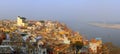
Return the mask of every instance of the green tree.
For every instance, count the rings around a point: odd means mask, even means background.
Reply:
[[[38,22],[45,23],[45,21],[43,20],[41,20]]]
[[[84,46],[83,42],[77,41],[76,42],[72,44],[72,47],[75,49],[76,53],[77,54],[78,54],[78,51]]]

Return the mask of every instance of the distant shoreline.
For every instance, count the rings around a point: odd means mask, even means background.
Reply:
[[[88,23],[91,25],[104,28],[116,29],[120,29],[120,24],[113,24],[101,23]]]

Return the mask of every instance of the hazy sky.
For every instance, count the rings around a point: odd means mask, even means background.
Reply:
[[[17,16],[23,16],[29,19],[49,19],[53,20],[51,19],[60,20],[67,20],[65,21],[72,19],[70,20],[86,21],[120,21],[120,0],[1,0],[0,3],[0,19],[6,18],[7,19],[11,19],[9,18],[16,19]]]

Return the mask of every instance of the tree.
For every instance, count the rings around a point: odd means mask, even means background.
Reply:
[[[41,20],[38,22],[45,23],[45,21],[43,20]]]
[[[72,44],[72,45],[76,52],[76,54],[78,54],[78,51],[84,46],[83,42],[77,41],[76,42]]]

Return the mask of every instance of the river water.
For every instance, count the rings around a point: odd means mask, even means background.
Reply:
[[[100,38],[104,41],[102,42],[112,42],[114,45],[119,46],[120,46],[120,41],[119,43],[120,39],[120,30],[114,29],[104,28],[93,26],[87,23],[83,23],[79,22],[81,23],[75,22],[65,22],[69,28],[70,28],[75,31],[79,31],[81,35],[89,40],[93,38]]]

